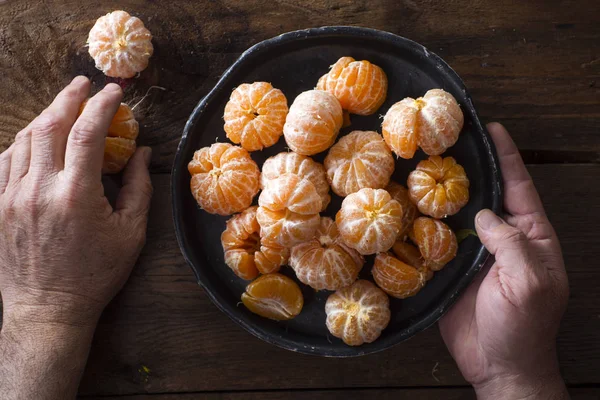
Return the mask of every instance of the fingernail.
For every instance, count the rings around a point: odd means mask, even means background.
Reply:
[[[152,153],[152,149],[149,147],[144,147],[143,150],[143,156],[146,167],[149,167],[151,162]]]
[[[88,81],[88,78],[84,76],[80,75],[78,76],[76,76],[71,82],[71,84],[81,84]]]
[[[114,92],[121,91],[121,87],[117,84],[113,83],[110,83],[106,85],[103,90],[106,91],[110,92]]]
[[[489,230],[495,228],[503,223],[502,219],[498,217],[495,213],[488,209],[484,209],[477,214],[476,218],[476,222],[479,227],[484,230]]]

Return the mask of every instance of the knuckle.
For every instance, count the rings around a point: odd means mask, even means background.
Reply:
[[[150,199],[153,196],[154,190],[151,180],[147,179],[148,180],[143,180],[140,185],[139,189],[142,195]]]
[[[92,147],[100,144],[104,140],[104,136],[99,134],[98,130],[95,128],[95,124],[90,121],[86,120],[80,120],[73,128],[70,137],[71,142],[77,146],[86,147]]]
[[[516,228],[510,228],[505,231],[500,238],[502,242],[510,243],[514,246],[525,246],[528,241],[526,235],[520,230]]]
[[[60,117],[53,112],[48,110],[46,110],[39,115],[32,124],[32,135],[45,135],[59,131],[62,127],[63,123]]]
[[[29,129],[24,129],[17,133],[14,140],[15,144],[18,144],[26,140],[30,137],[31,133]]]

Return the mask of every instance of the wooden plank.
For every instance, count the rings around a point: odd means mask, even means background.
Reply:
[[[0,151],[7,147],[16,133],[38,114],[75,74],[83,73],[93,78],[95,91],[108,81],[95,67],[84,46],[88,31],[97,17],[116,8],[122,8],[140,16],[153,33],[156,51],[149,68],[133,83],[125,87],[125,100],[132,104],[141,98],[152,84],[167,88],[167,92],[155,91],[136,111],[142,126],[139,143],[154,146],[153,168],[157,173],[169,170],[185,122],[194,106],[216,82],[218,78],[243,50],[259,41],[287,31],[313,26],[334,25],[362,25],[393,32],[416,40],[440,55],[462,76],[484,121],[502,120],[512,132],[520,148],[535,151],[562,151],[581,152],[592,161],[597,160],[600,147],[598,137],[600,122],[600,60],[593,50],[600,39],[600,1],[582,1],[545,2],[481,1],[467,6],[459,2],[371,0],[352,0],[297,2],[284,0],[220,1],[205,2],[201,7],[193,0],[166,3],[137,0],[110,2],[95,0],[80,4],[65,0],[54,1],[50,8],[41,0],[0,3],[0,72],[3,89],[0,93]]]
[[[240,328],[219,311],[196,284],[192,274],[179,253],[172,226],[168,175],[154,175],[155,194],[149,225],[148,243],[125,289],[108,308],[100,323],[82,385],[82,394],[107,395],[153,392],[188,392],[224,390],[307,389],[312,388],[433,386],[466,384],[434,327],[385,352],[354,359],[329,359],[297,354],[276,348],[255,338]],[[529,166],[551,219],[561,239],[570,280],[572,295],[559,338],[559,353],[564,376],[570,384],[599,383],[600,347],[600,306],[596,288],[600,273],[597,267],[600,251],[597,245],[597,234],[600,221],[600,186],[589,183],[600,181],[600,165],[544,165]]]

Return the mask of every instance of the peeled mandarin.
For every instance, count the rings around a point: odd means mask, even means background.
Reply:
[[[356,280],[365,260],[359,253],[342,243],[335,223],[330,217],[322,217],[319,227],[313,239],[295,246],[291,249],[290,264],[299,280],[317,290],[336,290],[350,285]]]
[[[417,165],[416,170],[410,173],[408,180],[409,197],[416,205],[421,213],[438,219],[455,214],[469,202],[469,181],[463,168],[451,157],[430,156],[428,160],[423,160]]]
[[[153,53],[152,36],[150,32],[139,18],[132,16],[123,10],[117,10],[100,17],[90,31],[88,37],[89,53],[95,61],[96,67],[109,77],[130,78],[142,71],[147,67],[149,60]]]
[[[391,296],[397,298],[402,299],[413,296],[426,284],[426,274],[416,268],[401,261],[397,258],[388,253],[381,253],[376,256],[372,271],[373,276],[376,283],[381,289]]]
[[[400,157],[407,159],[413,158],[418,146],[428,155],[440,155],[456,143],[464,123],[464,117],[459,105],[453,96],[441,89],[431,89],[422,97],[415,99],[408,97],[394,104],[385,115],[382,125],[382,134],[389,147]]]
[[[287,100],[284,94],[267,82],[255,82],[251,84],[245,83],[237,87],[232,93],[224,111],[224,129],[228,138],[234,143],[239,144],[245,149],[249,151],[261,150],[274,144],[278,141],[283,132],[283,127],[288,111]]]
[[[385,72],[379,67],[366,60],[358,61],[351,57],[342,57],[332,66],[329,72],[321,77],[317,84],[317,89],[327,91],[334,95],[340,102],[344,110],[348,110],[351,114],[366,115],[373,114],[384,102],[387,94],[388,82]]]
[[[363,188],[382,188],[387,185],[394,170],[395,163],[391,152],[380,135],[373,131],[353,131],[339,140],[330,150],[324,162],[328,179],[334,192],[338,195],[344,197]]]
[[[215,143],[209,147],[205,147],[196,151],[193,158],[188,165],[188,169],[192,177],[190,184],[192,194],[200,207],[211,214],[228,215],[242,211],[250,206],[259,189],[260,172],[258,166],[251,158],[248,152],[243,148],[226,143]]]
[[[281,265],[285,264],[289,256],[289,250],[273,243],[264,243],[260,238],[260,227],[256,219],[256,213],[257,207],[253,206],[234,216],[227,221],[226,228],[221,237],[221,241],[224,252],[225,263],[230,267],[237,276],[243,279],[251,280],[257,277],[259,273],[264,274],[278,271]]]
[[[425,265],[433,271],[439,271],[450,261],[456,256],[458,247],[456,236],[449,226],[438,220],[425,217],[420,217],[415,220],[413,227],[414,235],[414,240],[418,247],[425,261]]]
[[[425,265],[425,261],[422,256],[418,248],[413,245],[409,243],[399,240],[393,245],[392,250],[395,256],[401,261],[409,265],[414,267],[418,270],[424,273],[426,280],[430,280],[433,276],[433,271]]]
[[[342,109],[338,100],[330,93],[319,90],[310,90],[302,93],[295,99],[289,110],[283,130],[286,142],[290,149],[299,154],[306,155],[314,155],[327,149],[333,144],[342,125],[343,119]]]
[[[283,152],[267,159],[262,166],[261,181],[261,188],[265,188],[269,181],[277,178],[286,173],[292,173],[297,175],[301,178],[309,180],[315,187],[321,199],[321,211],[325,210],[330,202],[331,198],[329,191],[330,188],[327,179],[326,173],[323,165],[309,157],[292,152]]]
[[[327,316],[326,323],[328,329],[331,334],[343,340],[347,345],[356,346],[372,342],[378,338],[389,323],[391,316],[388,296],[371,282],[364,280],[359,280],[350,286],[341,289],[329,296],[326,303],[325,310]]]
[[[392,181],[385,188],[394,200],[398,201],[402,207],[403,212],[402,225],[398,237],[399,240],[405,240],[409,232],[412,228],[413,223],[418,214],[417,206],[410,200],[408,190],[402,185]]]
[[[336,223],[344,243],[364,255],[373,254],[389,250],[395,242],[402,225],[402,207],[397,201],[392,199],[388,192],[382,189],[375,189],[365,188],[348,196],[343,200],[341,209],[336,216]]]
[[[303,305],[303,298],[302,293],[298,285],[291,279],[278,273],[271,273],[259,277],[248,285],[241,297],[242,302],[250,311],[263,317],[275,320],[288,320],[294,318],[301,312]]]

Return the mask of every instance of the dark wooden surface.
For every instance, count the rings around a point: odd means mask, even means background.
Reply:
[[[140,144],[152,145],[155,194],[149,225],[148,242],[127,286],[106,311],[99,326],[81,388],[83,398],[150,398],[173,400],[198,398],[219,399],[424,398],[464,399],[474,397],[445,348],[436,327],[384,353],[349,360],[327,359],[296,354],[273,347],[248,334],[219,312],[195,282],[178,249],[171,220],[168,173],[184,124],[191,110],[241,52],[254,43],[286,31],[324,25],[360,25],[386,30],[416,40],[444,58],[463,78],[484,121],[499,120],[510,129],[526,160],[563,245],[572,293],[559,338],[560,366],[575,399],[600,398],[600,298],[596,284],[600,281],[598,236],[600,221],[600,127],[600,1],[472,1],[320,0],[299,2],[291,0],[81,1],[0,0],[0,151],[8,146],[17,132],[36,116],[74,75],[82,73],[92,78],[95,91],[110,80],[97,71],[83,46],[95,18],[115,9],[124,9],[142,18],[154,35],[155,53],[147,70],[136,81],[125,88],[125,101],[135,104],[152,84],[168,89],[154,92],[135,111],[141,123]]]

